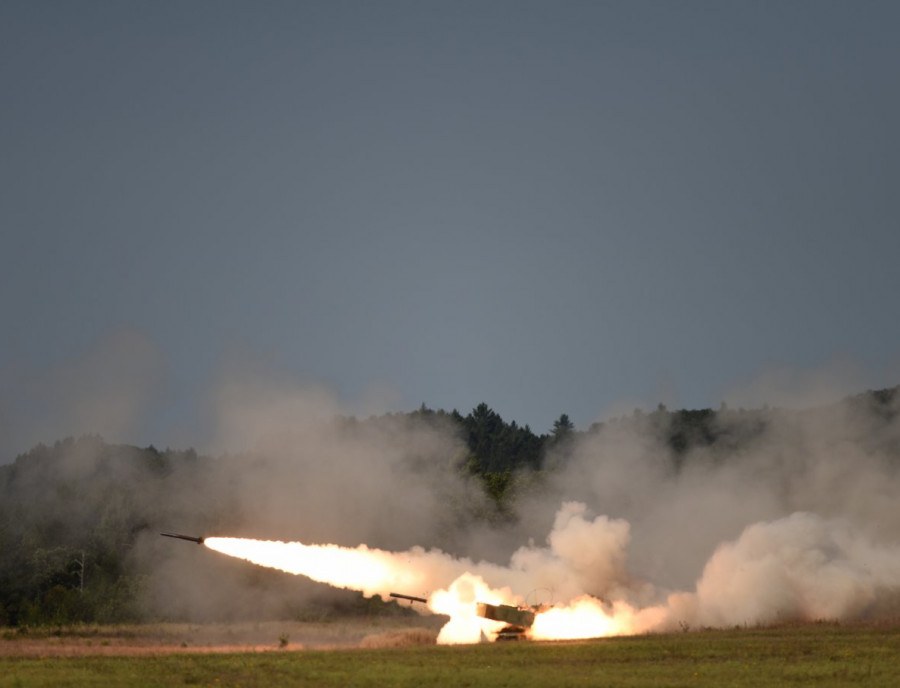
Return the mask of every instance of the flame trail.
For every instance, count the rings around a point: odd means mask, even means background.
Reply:
[[[589,596],[583,596],[564,606],[551,608],[536,615],[534,624],[529,636],[537,640],[550,640],[595,638],[636,633],[655,627],[666,619],[666,610],[660,607],[653,607],[638,611],[626,602],[618,601],[608,605],[597,599]]]
[[[429,593],[427,605],[432,612],[452,617],[439,634],[438,643],[478,642],[482,632],[490,638],[503,625],[475,616],[476,601],[500,604],[518,601],[509,589],[494,590],[479,576],[468,573],[468,569],[480,567],[489,571],[498,568],[489,564],[474,565],[470,560],[453,558],[438,550],[426,551],[420,547],[399,553],[370,548],[365,545],[349,548],[332,545],[307,545],[297,542],[266,541],[242,538],[208,537],[202,542],[210,549],[260,565],[299,575],[337,587],[356,590],[370,596],[379,595],[386,599],[392,589]]]
[[[358,590],[367,595],[384,594],[393,589],[420,591],[425,584],[423,572],[414,568],[400,565],[403,555],[369,548],[364,544],[354,549],[330,545],[307,545],[297,542],[268,541],[239,538],[214,537],[205,539],[206,546],[216,551],[260,565],[307,577],[315,581],[338,587]]]
[[[629,539],[627,522],[601,517],[587,519],[584,505],[569,502],[561,507],[546,547],[525,546],[512,555],[509,566],[459,559],[440,551],[414,548],[404,552],[390,552],[361,545],[355,548],[215,537],[201,541],[208,548],[258,564],[309,577],[316,581],[387,598],[393,589],[426,597],[428,610],[451,617],[437,637],[440,643],[469,643],[496,636],[505,623],[478,617],[477,604],[523,606],[523,592],[545,587],[554,591],[560,601],[554,608],[535,608],[534,624],[524,632],[533,639],[575,639],[630,634],[696,625],[717,626],[771,623],[778,620],[857,619],[882,607],[889,611],[900,599],[900,547],[876,543],[846,523],[800,513],[771,522],[749,525],[735,541],[721,544],[706,565],[693,592],[666,593],[629,578],[624,569],[624,549]],[[658,606],[645,606],[652,598]]]
[[[478,642],[484,636],[492,639],[505,624],[477,616],[477,604],[521,606],[524,601],[522,592],[544,586],[569,593],[574,603],[539,614],[533,628],[525,631],[535,638],[581,638],[636,632],[639,614],[623,603],[608,608],[586,595],[578,581],[585,578],[608,586],[622,582],[621,562],[628,537],[628,524],[601,516],[591,521],[586,518],[586,506],[569,502],[561,508],[547,548],[528,546],[516,552],[507,566],[455,558],[438,550],[414,548],[404,552],[390,552],[361,545],[355,548],[239,538],[207,537],[202,543],[220,553],[309,578],[316,581],[388,599],[391,591],[398,590],[427,597],[428,610],[451,617],[439,634],[438,643]]]

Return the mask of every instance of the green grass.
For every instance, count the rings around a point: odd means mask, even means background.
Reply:
[[[900,627],[841,627],[825,624],[796,627],[697,632],[567,643],[503,643],[452,647],[438,646],[379,649],[316,650],[221,654],[191,654],[144,657],[99,657],[44,658],[0,657],[0,688],[16,686],[293,686],[472,686],[529,688],[543,686],[672,686],[897,686],[900,675]]]

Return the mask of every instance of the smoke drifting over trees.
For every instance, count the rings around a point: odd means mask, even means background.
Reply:
[[[510,587],[519,597],[541,588],[558,604],[588,593],[606,604],[625,603],[646,612],[636,629],[763,623],[796,619],[855,619],[897,615],[900,586],[900,515],[894,506],[900,490],[900,398],[896,387],[801,411],[780,409],[636,412],[578,431],[562,415],[549,436],[506,422],[485,404],[466,415],[426,409],[359,420],[344,415],[326,392],[264,386],[243,379],[221,387],[215,405],[222,445],[240,450],[213,458],[193,452],[110,445],[95,436],[38,446],[0,469],[1,623],[157,618],[226,619],[314,614],[341,608],[388,608],[381,602],[217,556],[207,550],[158,538],[158,530],[369,547],[398,552],[415,551]],[[426,585],[448,585],[438,575]]]

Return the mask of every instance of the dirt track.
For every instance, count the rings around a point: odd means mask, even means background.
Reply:
[[[427,624],[421,625],[382,621],[346,620],[332,623],[277,622],[225,625],[158,624],[143,626],[104,627],[92,626],[45,630],[4,629],[0,641],[0,656],[58,657],[99,655],[108,656],[139,656],[184,653],[273,652],[356,647],[379,647],[433,643],[437,632]]]
[[[58,642],[48,639],[0,643],[0,656],[58,657],[79,656],[142,656],[184,653],[224,653],[243,652],[294,651],[304,649],[301,644],[289,644],[283,647],[242,645],[177,646],[173,645],[143,645],[132,643],[119,643],[104,645],[68,641]]]

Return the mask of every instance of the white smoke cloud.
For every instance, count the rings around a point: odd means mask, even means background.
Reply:
[[[274,365],[249,358],[234,356],[221,365],[210,393],[212,446],[231,453],[223,460],[240,513],[253,516],[245,520],[249,535],[354,545],[360,542],[393,549],[421,544],[438,545],[452,540],[460,513],[484,507],[487,499],[477,481],[463,477],[457,469],[465,447],[446,419],[411,418],[406,414],[382,417],[374,424],[346,415],[335,394],[322,384],[311,382]],[[370,394],[365,405],[377,405]]]
[[[554,525],[547,539],[548,547],[522,547],[513,554],[509,567],[525,579],[524,587],[549,590],[559,599],[568,600],[583,594],[605,597],[616,595],[628,580],[624,565],[626,552],[630,539],[630,526],[626,521],[601,516],[589,521],[586,504],[566,501],[556,515]]]
[[[615,601],[612,608],[631,609],[619,600],[627,591],[623,566],[628,537],[628,524],[601,516],[589,520],[585,504],[565,503],[557,514],[556,521],[544,547],[529,546],[516,551],[508,565],[455,557],[439,550],[416,547],[403,552],[390,552],[361,545],[355,548],[239,538],[206,538],[205,545],[211,549],[261,565],[308,577],[312,580],[387,598],[390,592],[398,590],[429,598],[429,609],[451,616],[439,637],[439,642],[476,642],[483,631],[496,632],[504,624],[484,621],[476,615],[476,603],[505,604],[527,604],[536,582],[564,603],[590,595],[587,589],[606,591]],[[587,603],[595,606],[601,603],[591,596]]]
[[[900,446],[900,428],[850,404],[834,404],[806,411],[718,412],[716,429],[726,449],[697,449],[681,457],[681,469],[674,470],[659,414],[642,414],[606,423],[599,431],[583,434],[566,455],[550,459],[555,468],[544,488],[525,493],[514,506],[521,518],[503,528],[469,524],[443,543],[460,557],[410,545],[433,546],[454,524],[446,503],[483,499],[478,487],[461,479],[455,467],[463,446],[448,425],[433,425],[401,416],[375,424],[322,422],[322,415],[337,415],[337,401],[321,389],[286,383],[283,377],[275,383],[231,379],[219,397],[221,426],[234,430],[267,458],[241,482],[241,498],[260,529],[295,536],[300,529],[306,542],[367,543],[396,550],[417,573],[415,595],[446,588],[468,572],[494,589],[508,588],[518,602],[541,595],[562,606],[587,595],[609,615],[615,610],[633,620],[616,628],[640,629],[763,623],[790,619],[857,618],[894,608],[900,555],[886,543],[900,531],[900,517],[893,505],[900,486],[895,462],[884,448]],[[548,533],[545,543],[521,545],[542,532]],[[828,380],[806,389],[832,389]]]
[[[706,565],[693,593],[673,595],[669,601],[670,619],[714,627],[742,624],[767,624],[784,621],[855,620],[885,612],[885,607],[892,610],[900,593],[900,547],[879,545],[843,520],[822,518],[806,513],[797,513],[783,519],[748,526],[737,540],[720,546]]]
[[[412,594],[428,593],[450,585],[467,571],[496,589],[508,588],[517,599],[566,603],[588,594],[605,610],[631,609],[640,628],[764,623],[788,619],[857,618],[897,612],[900,518],[895,499],[900,492],[900,408],[872,410],[863,404],[821,404],[855,378],[853,371],[805,376],[794,388],[767,397],[773,404],[792,399],[817,406],[808,410],[743,411],[723,408],[717,415],[718,445],[683,454],[675,471],[663,432],[649,412],[606,422],[600,430],[582,434],[565,454],[549,458],[554,469],[514,504],[517,522],[498,524],[474,518],[492,507],[477,479],[466,478],[457,470],[467,448],[447,418],[397,414],[372,423],[346,418],[344,405],[329,387],[251,358],[233,356],[222,363],[209,393],[209,447],[227,454],[216,460],[214,470],[172,487],[166,499],[182,513],[203,513],[218,503],[230,505],[219,534],[355,546],[360,543],[401,554],[422,576]],[[102,339],[86,354],[18,387],[40,424],[17,424],[14,405],[3,403],[3,424],[36,441],[93,431],[112,441],[130,441],[145,428],[145,418],[165,396],[169,374],[166,358],[148,336],[127,329]],[[159,578],[168,586],[181,579],[186,562],[178,561]],[[88,471],[93,458],[77,454],[66,463],[67,471]],[[764,396],[775,388],[765,379],[749,387]],[[156,599],[178,597],[161,584]],[[201,598],[208,581],[190,590]],[[218,595],[216,605],[229,605],[228,595]],[[378,399],[368,398],[364,405],[377,409]]]

